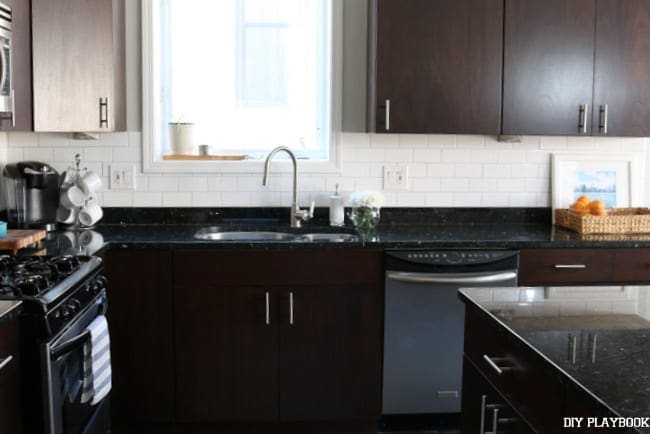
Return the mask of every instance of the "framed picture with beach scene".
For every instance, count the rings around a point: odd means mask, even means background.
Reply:
[[[592,200],[601,199],[607,208],[640,207],[643,199],[643,168],[644,164],[643,155],[639,153],[598,152],[589,154],[567,153],[552,153],[552,195],[553,221],[556,208],[568,208],[581,196],[587,196]]]

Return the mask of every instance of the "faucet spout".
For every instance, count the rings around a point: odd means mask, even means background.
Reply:
[[[272,160],[278,152],[285,152],[290,156],[293,167],[293,192],[291,210],[291,227],[295,227],[297,228],[301,226],[301,221],[305,221],[311,219],[313,216],[313,212],[314,204],[312,204],[310,212],[301,210],[298,204],[298,181],[297,158],[291,149],[285,146],[281,146],[272,150],[267,157],[265,161],[264,168],[263,178],[262,182],[263,186],[267,186],[269,177],[271,160]]]

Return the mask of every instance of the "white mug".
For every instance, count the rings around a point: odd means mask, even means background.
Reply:
[[[88,171],[79,181],[79,186],[83,191],[86,196],[88,196],[95,192],[99,191],[102,186],[102,181],[100,177],[92,171]]]
[[[83,205],[85,200],[85,196],[82,190],[78,186],[72,185],[67,188],[62,190],[60,196],[60,202],[63,207],[68,208],[72,208],[79,207]]]
[[[79,236],[79,241],[80,247],[84,248],[86,253],[91,255],[103,247],[104,243],[104,240],[102,235],[94,231],[89,230],[87,231],[83,231]]]
[[[61,206],[59,206],[57,210],[57,221],[64,224],[73,224],[76,219],[76,209],[72,207],[72,209]]]
[[[95,224],[103,217],[103,210],[98,204],[93,202],[88,204],[81,209],[78,217],[81,224],[87,227],[93,226]]]

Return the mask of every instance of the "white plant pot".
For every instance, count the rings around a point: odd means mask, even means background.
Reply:
[[[182,155],[190,155],[194,153],[195,141],[195,125],[190,123],[169,123],[169,131],[171,151],[173,154]]]

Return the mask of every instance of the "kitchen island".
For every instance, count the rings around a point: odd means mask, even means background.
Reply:
[[[497,425],[516,422],[537,432],[650,432],[650,354],[647,347],[650,342],[650,288],[638,286],[463,289],[458,296],[466,303],[465,381],[463,387],[463,415],[469,418],[474,414],[483,415],[476,418],[487,430],[498,418]],[[507,418],[492,413],[491,400],[502,400],[501,415],[511,412]],[[473,421],[465,420],[463,432],[473,430]],[[483,390],[473,393],[478,383],[483,383]],[[525,428],[516,432],[528,432]]]

